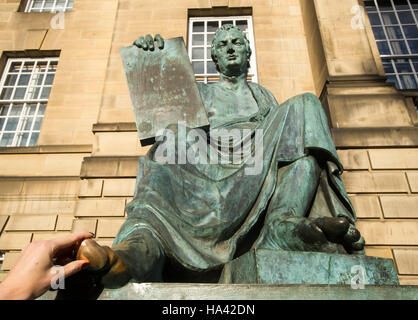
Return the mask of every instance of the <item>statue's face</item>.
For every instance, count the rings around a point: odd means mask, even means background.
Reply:
[[[221,31],[214,44],[216,60],[217,65],[220,73],[229,76],[237,76],[246,72],[248,67],[247,64],[247,51],[246,42],[244,37],[242,33],[235,29],[231,29],[227,31]]]

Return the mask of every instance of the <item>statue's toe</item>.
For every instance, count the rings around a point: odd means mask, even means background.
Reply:
[[[346,218],[340,217],[321,217],[314,220],[314,224],[316,224],[323,232],[329,241],[340,243],[344,237],[347,233],[350,227],[350,223]]]

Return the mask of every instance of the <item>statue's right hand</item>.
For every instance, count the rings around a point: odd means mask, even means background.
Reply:
[[[164,39],[158,34],[153,38],[150,34],[146,34],[145,38],[142,36],[138,38],[138,39],[134,41],[133,45],[138,46],[136,47],[141,48],[144,50],[148,50],[153,51],[156,47],[160,49],[160,50],[164,48]]]

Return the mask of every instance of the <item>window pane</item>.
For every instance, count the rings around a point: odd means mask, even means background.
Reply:
[[[382,42],[382,41],[378,42],[377,43],[377,44],[379,51],[381,55],[386,55],[390,54],[389,46],[388,45],[386,41]]]
[[[381,25],[381,22],[379,17],[377,13],[369,13],[369,18],[372,25]]]
[[[23,67],[22,70],[23,73],[31,73],[33,70],[34,66],[34,62],[25,62]]]
[[[383,23],[386,25],[398,24],[397,18],[393,12],[382,12],[381,15],[382,15]]]
[[[201,48],[193,48],[192,51],[192,59],[204,59],[204,49],[203,47]]]
[[[35,114],[37,105],[35,104],[30,104],[32,105],[28,105],[28,111],[29,109],[28,114],[29,115],[33,115]]]
[[[386,31],[389,39],[403,39],[403,36],[400,27],[386,27]]]
[[[26,88],[16,88],[13,99],[15,100],[19,100],[24,99],[26,90]]]
[[[40,87],[30,87],[29,91],[28,92],[28,98],[29,100],[33,100],[38,99],[40,91]]]
[[[416,0],[410,0],[410,2],[412,6],[413,9],[418,9],[418,1]]]
[[[193,35],[192,36],[192,45],[203,45],[204,43],[204,35],[202,34],[195,34]]]
[[[376,40],[382,40],[386,39],[384,32],[382,27],[373,27],[373,32]]]
[[[411,24],[415,23],[415,21],[411,13],[409,12],[398,12],[399,17],[401,24]]]
[[[39,133],[32,133],[29,144],[29,146],[33,146],[36,145],[38,139]]]
[[[34,124],[33,130],[39,131],[41,127],[42,121],[43,118],[41,117],[37,117]]]
[[[31,83],[32,86],[41,86],[43,84],[44,74],[40,74],[36,73],[35,75],[34,73]]]
[[[404,41],[393,41],[391,42],[390,42],[392,49],[393,53],[396,54],[408,54],[408,51],[406,45]]]
[[[387,61],[389,62],[383,62],[383,66],[386,74],[390,73],[394,73],[394,69],[392,65],[391,61]]]
[[[0,130],[3,130],[3,126],[5,122],[6,119],[4,118],[0,118]]]
[[[38,115],[43,115],[45,114],[46,104],[42,104],[39,106]]]
[[[55,72],[57,67],[58,62],[56,61],[51,61],[49,64],[48,68],[48,72]]]
[[[3,85],[7,86],[11,86],[15,85],[17,79],[17,75],[13,74],[6,76],[5,84]]]
[[[417,88],[417,84],[415,80],[414,75],[400,75],[400,79],[403,87],[403,89],[413,89]]]
[[[50,94],[51,87],[44,87],[42,91],[40,99],[48,99],[48,98]]]
[[[406,0],[394,0],[394,4],[396,9],[402,10],[409,9],[409,8],[408,4]]]
[[[367,0],[369,1],[364,1],[365,6],[368,11],[376,10],[375,5],[373,0]]]
[[[378,0],[378,5],[381,11],[392,11],[393,9],[392,5],[391,4],[390,0]]]
[[[32,125],[33,121],[33,117],[29,117],[26,122],[25,127],[24,125],[24,130],[28,131],[31,130]]]
[[[65,2],[67,1],[63,0],[57,0],[56,5],[55,7],[57,11],[64,11],[65,9]]]
[[[396,76],[392,75],[394,76],[388,76],[387,78],[387,82],[394,83],[399,90],[400,88],[400,87],[397,81],[397,80]]]
[[[4,133],[0,142],[0,146],[10,146],[12,144],[14,136],[14,133]]]
[[[216,74],[218,73],[216,69],[216,66],[214,62],[211,61],[207,63],[207,73],[210,74]]]
[[[5,100],[9,100],[11,99],[12,91],[13,93],[13,88],[4,88],[0,96],[0,99]]]
[[[204,32],[204,22],[193,22],[193,27],[192,31],[195,32]]]
[[[395,62],[396,68],[399,74],[400,73],[412,72],[412,69],[410,65],[409,60],[402,59],[400,60],[396,60]]]
[[[20,69],[22,64],[21,62],[13,62],[11,65],[9,72],[14,73],[20,72],[19,71]]]
[[[5,129],[7,131],[15,131],[17,127],[19,120],[19,118],[15,117],[11,117],[13,118],[8,118],[7,121]]]
[[[213,38],[214,38],[214,34],[207,34],[207,45],[211,46]]]
[[[418,30],[417,26],[413,25],[411,26],[403,26],[403,29],[406,37],[409,38],[418,38]]]
[[[412,40],[408,41],[408,43],[410,47],[411,53],[414,54],[418,54],[418,40]]]
[[[25,86],[29,83],[30,75],[31,74],[21,74],[19,78],[18,85],[21,86]]]
[[[238,20],[240,21],[236,21],[236,26],[240,28],[241,30],[245,32],[246,31],[248,30],[248,24],[246,20]]]
[[[8,112],[9,108],[8,106],[1,106],[0,109],[0,115],[2,116],[6,116]]]
[[[204,62],[192,62],[193,69],[195,74],[203,74],[204,72]]]
[[[19,105],[13,105],[10,111],[9,117],[10,116],[20,116],[23,109],[23,105],[21,104],[17,104]]]
[[[227,21],[222,21],[221,25],[229,24],[233,24],[233,21],[229,20],[225,20]]]
[[[21,140],[19,144],[19,146],[26,146],[27,144],[28,139],[29,135],[29,133],[24,133],[22,136]]]
[[[38,61],[36,67],[36,72],[42,73],[46,71],[47,66],[48,62],[46,61]]]
[[[207,32],[215,32],[219,27],[219,22],[217,21],[208,21],[207,24]]]

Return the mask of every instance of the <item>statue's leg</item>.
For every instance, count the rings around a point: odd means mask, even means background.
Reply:
[[[138,282],[145,282],[162,281],[162,272],[165,256],[161,243],[149,230],[141,228],[130,234],[127,238],[112,248],[113,252],[122,259],[123,263],[126,268],[118,268],[116,264],[106,275],[102,277],[102,282],[105,287],[113,288],[122,286],[132,279]]]
[[[264,226],[259,237],[253,247],[281,250],[302,251],[312,251],[333,252],[337,251],[336,245],[328,241],[326,236],[321,228],[306,217],[318,187],[321,170],[316,160],[313,156],[306,156],[286,166],[282,167],[278,170],[278,176],[276,188],[267,210]],[[343,226],[345,229],[349,224]]]

